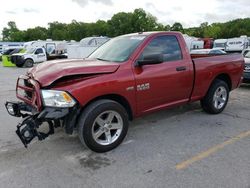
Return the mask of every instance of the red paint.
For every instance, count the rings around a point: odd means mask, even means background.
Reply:
[[[32,79],[34,83],[40,83],[40,86],[34,86],[38,109],[42,109],[39,88],[63,90],[69,92],[80,104],[83,107],[95,98],[106,95],[118,95],[127,100],[132,110],[133,116],[135,117],[164,108],[187,103],[191,101],[199,100],[203,98],[212,82],[218,75],[224,74],[228,75],[232,83],[232,89],[238,88],[242,75],[244,61],[242,55],[228,55],[199,58],[192,60],[183,38],[181,34],[177,32],[155,32],[147,34],[146,38],[141,45],[137,48],[126,62],[122,63],[114,63],[98,61],[70,60],[44,63],[30,70],[28,74]],[[140,67],[134,67],[135,63],[145,46],[154,38],[161,35],[173,35],[177,37],[182,51],[183,59],[174,62],[166,62],[155,65],[147,65]],[[141,91],[137,91],[137,85],[141,85],[146,83],[150,83],[150,89]],[[181,66],[185,66],[187,70],[178,72],[176,68]],[[65,77],[68,76],[67,80],[58,81],[58,79]],[[32,102],[30,104],[35,105]]]

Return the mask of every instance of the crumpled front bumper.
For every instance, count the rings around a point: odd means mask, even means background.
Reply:
[[[26,147],[36,136],[39,140],[43,140],[49,136],[49,135],[54,134],[54,128],[61,126],[64,126],[66,133],[72,134],[75,127],[77,117],[80,111],[77,105],[75,107],[69,108],[46,107],[40,112],[36,111],[33,107],[23,102],[18,102],[8,101],[4,104],[9,114],[16,117],[21,117],[23,118],[22,122],[17,125],[16,133],[24,145]],[[46,133],[38,131],[38,128],[42,125],[47,125],[50,130]]]

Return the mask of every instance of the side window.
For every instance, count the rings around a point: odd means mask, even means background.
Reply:
[[[162,54],[165,62],[168,61],[172,61],[181,60],[182,58],[182,53],[180,48],[179,43],[176,37],[174,36],[169,36],[165,35],[167,36],[159,36],[153,39],[144,50],[141,55],[140,59],[144,59],[144,57],[156,54]]]
[[[43,52],[42,48],[38,48],[35,53],[36,54],[42,54]]]
[[[92,46],[96,46],[97,45],[96,40],[97,39],[92,39],[89,41],[89,45]]]

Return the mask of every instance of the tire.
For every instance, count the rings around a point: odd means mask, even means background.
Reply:
[[[100,153],[106,152],[111,150],[117,147],[124,139],[127,133],[128,129],[128,115],[126,111],[123,106],[114,101],[104,99],[96,101],[91,104],[85,109],[84,109],[79,118],[78,125],[78,132],[79,138],[83,145],[85,145],[93,151]]]
[[[34,61],[31,59],[26,59],[23,65],[23,67],[27,68],[32,67],[33,67]]]
[[[217,114],[222,112],[226,106],[228,101],[229,95],[229,89],[227,83],[222,80],[216,79],[212,84],[209,89],[206,95],[201,101],[201,105],[204,111],[211,114]]]

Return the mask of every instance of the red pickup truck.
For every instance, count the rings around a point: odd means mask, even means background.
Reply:
[[[96,152],[106,152],[118,146],[123,140],[127,133],[129,121],[133,119],[155,111],[200,100],[204,111],[213,114],[221,113],[227,104],[230,91],[238,87],[241,83],[244,66],[244,61],[242,55],[228,55],[197,58],[192,59],[187,48],[182,34],[177,32],[147,32],[120,36],[112,39],[93,52],[89,57],[83,60],[66,60],[46,62],[38,65],[30,70],[24,75],[18,78],[16,89],[17,97],[23,102],[6,102],[5,106],[10,115],[25,118],[17,127],[17,134],[25,146],[36,136],[41,141],[54,132],[54,128],[60,126],[65,128],[66,133],[71,134],[77,130],[82,143],[87,145],[92,150]],[[49,131],[45,133],[38,130],[41,125],[49,127]]]

